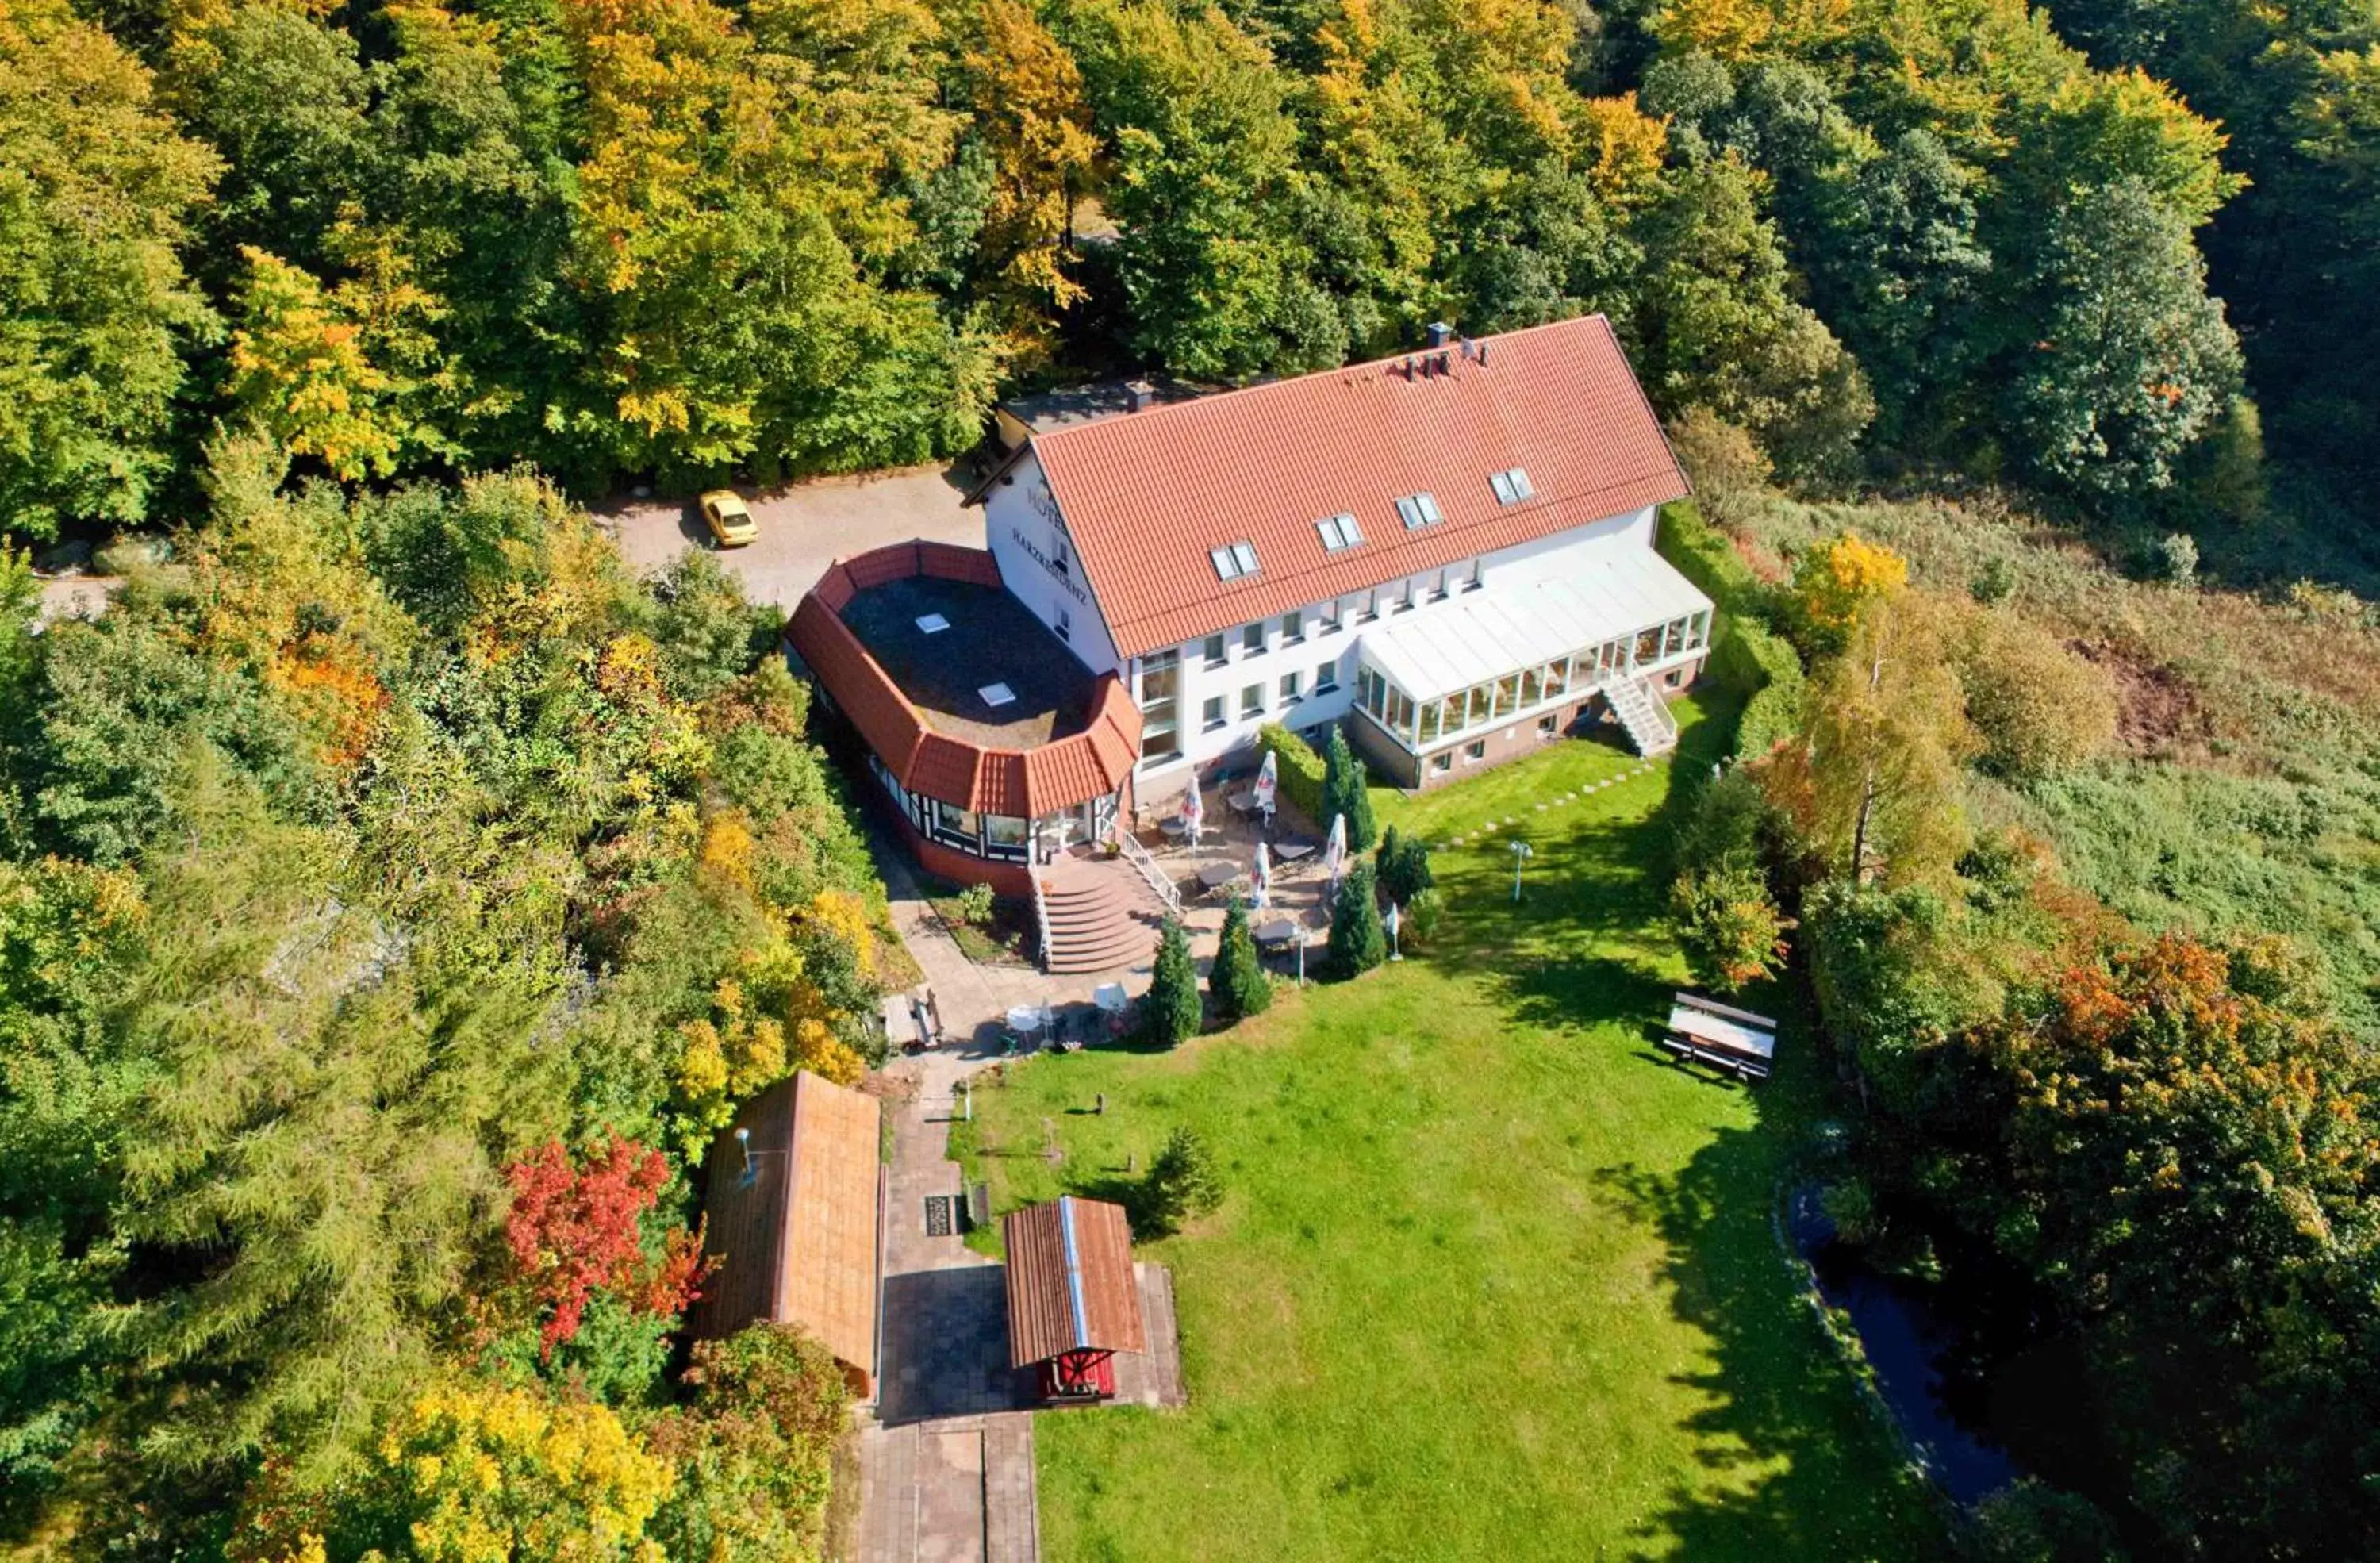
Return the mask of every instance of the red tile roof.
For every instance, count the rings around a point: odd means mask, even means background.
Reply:
[[[1146,1351],[1147,1339],[1125,1213],[1119,1205],[1066,1195],[1056,1202],[1014,1211],[1003,1218],[1003,1231],[1012,1366],[1021,1368],[1075,1350]]]
[[[787,638],[869,747],[907,790],[965,808],[1010,818],[1038,818],[1117,792],[1132,769],[1140,747],[1142,716],[1112,672],[1096,681],[1086,730],[1029,750],[981,746],[933,729],[841,617],[840,612],[861,589],[921,574],[999,588],[998,567],[989,552],[917,541],[883,548],[832,565],[798,604],[786,631]]]
[[[1450,348],[1450,373],[1405,376],[1400,357],[1143,411],[1038,436],[1032,442],[1121,654],[1135,655],[1685,495],[1690,489],[1606,319],[1591,316],[1489,337],[1484,364]],[[1219,581],[1208,551],[1241,539],[1254,543],[1261,566],[1256,576]],[[1357,516],[1366,542],[1336,554],[1326,553],[1314,523],[1343,511]],[[1392,509],[1395,499],[1423,491],[1435,494],[1444,522],[1409,533]],[[1500,506],[1489,475],[1516,466],[1527,472],[1536,498]]]

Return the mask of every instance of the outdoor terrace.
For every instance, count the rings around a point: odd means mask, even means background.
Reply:
[[[995,585],[918,575],[892,579],[859,589],[841,609],[841,618],[932,730],[985,748],[1031,749],[1084,732],[1092,720],[1096,681],[1064,645],[1006,590]],[[986,701],[982,690],[1003,685],[1014,699],[996,708]],[[920,627],[920,620],[947,625],[930,633]]]

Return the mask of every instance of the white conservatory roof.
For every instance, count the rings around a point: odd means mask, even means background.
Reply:
[[[1711,608],[1710,600],[1639,538],[1617,536],[1580,543],[1509,567],[1512,572],[1530,571],[1536,578],[1512,583],[1492,578],[1485,588],[1399,623],[1366,630],[1362,642],[1363,657],[1413,699],[1427,701]]]

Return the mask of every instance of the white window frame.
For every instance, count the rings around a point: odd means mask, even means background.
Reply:
[[[1264,715],[1267,709],[1264,702],[1265,689],[1262,682],[1242,687],[1240,697],[1239,720],[1245,721]]]
[[[1327,552],[1333,553],[1362,545],[1365,540],[1355,517],[1350,513],[1342,513],[1318,520],[1315,524],[1318,536]]]

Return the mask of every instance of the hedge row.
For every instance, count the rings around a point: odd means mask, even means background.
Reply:
[[[1663,510],[1658,551],[1718,606],[1706,671],[1717,683],[1751,696],[1739,721],[1737,753],[1759,756],[1796,731],[1805,679],[1799,654],[1764,618],[1767,588],[1723,535],[1707,524],[1690,503],[1679,503]]]
[[[1323,785],[1326,770],[1324,759],[1299,735],[1278,724],[1265,723],[1258,731],[1259,750],[1276,755],[1278,785],[1281,795],[1309,819],[1320,819],[1323,804]]]

